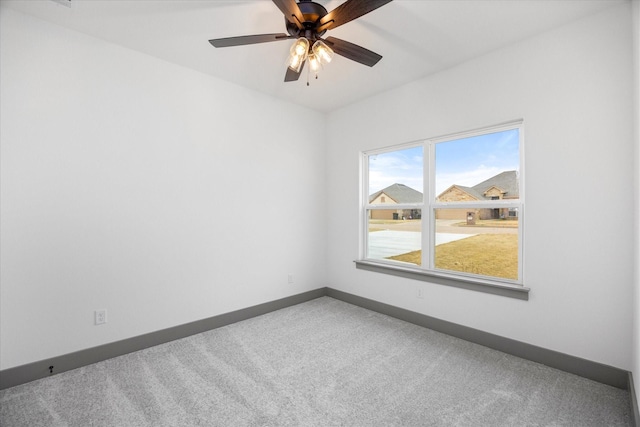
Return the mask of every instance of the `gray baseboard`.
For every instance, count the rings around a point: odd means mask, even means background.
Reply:
[[[640,427],[640,416],[637,397],[636,390],[634,383],[632,372],[628,372],[628,388],[630,399],[630,404],[631,406],[630,411],[631,425],[634,427]]]
[[[516,356],[522,358],[619,388],[627,390],[629,383],[629,372],[625,370],[521,342],[443,320],[344,292],[328,288],[327,295],[333,298],[421,326]]]
[[[130,338],[31,363],[0,371],[0,390],[26,383],[55,374],[67,371],[154,346],[224,326],[324,296],[326,295],[326,287],[310,291],[273,301],[177,326]],[[53,367],[51,373],[49,367]]]
[[[318,298],[326,296],[440,332],[548,366],[629,391],[631,406],[631,420],[633,426],[640,427],[637,398],[631,372],[507,338],[450,322],[330,288],[321,288],[303,293],[182,325],[52,358],[0,371],[0,390],[26,383],[55,374],[78,368],[129,353],[224,326]],[[48,369],[53,365],[53,373]]]

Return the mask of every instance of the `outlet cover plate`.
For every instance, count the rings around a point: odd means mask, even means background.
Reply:
[[[107,313],[106,309],[99,309],[101,310],[96,310],[94,313],[95,321],[95,325],[99,325],[107,323]]]

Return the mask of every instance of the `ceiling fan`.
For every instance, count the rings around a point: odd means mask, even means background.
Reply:
[[[263,34],[223,38],[208,40],[216,48],[246,45],[292,39],[296,40],[290,49],[290,54],[284,82],[297,81],[306,62],[309,62],[309,69],[317,75],[321,67],[331,61],[334,53],[354,61],[372,67],[383,57],[376,53],[355,44],[333,37],[322,38],[326,31],[337,27],[360,17],[392,1],[393,0],[348,0],[330,12],[323,6],[310,0],[301,0],[297,3],[293,0],[272,0],[284,15],[287,33]]]

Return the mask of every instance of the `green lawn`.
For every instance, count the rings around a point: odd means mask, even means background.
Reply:
[[[475,236],[437,246],[435,250],[435,264],[436,268],[510,279],[517,280],[518,276],[518,236],[514,234],[480,234]],[[388,258],[391,259],[421,265],[421,250]]]

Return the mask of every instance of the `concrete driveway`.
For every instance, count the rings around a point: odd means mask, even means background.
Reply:
[[[399,255],[421,249],[421,243],[422,233],[420,232],[389,230],[383,230],[370,233],[368,239],[369,244],[368,257],[375,259],[383,259],[392,256]],[[442,244],[474,236],[477,234],[441,233],[436,233],[436,246]]]

